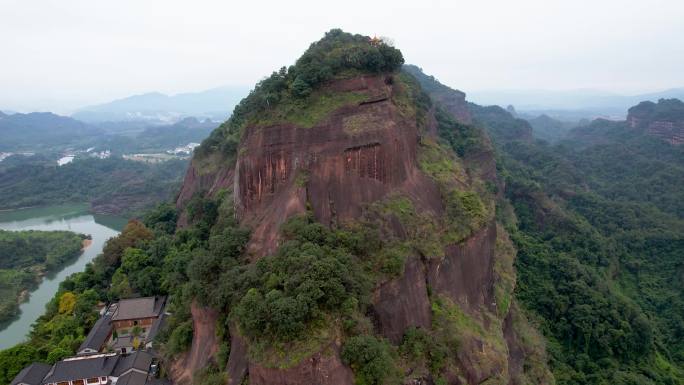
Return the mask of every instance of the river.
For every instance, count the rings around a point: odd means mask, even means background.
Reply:
[[[45,310],[45,306],[53,297],[62,281],[68,276],[76,272],[83,271],[87,263],[101,252],[106,240],[118,234],[126,224],[126,219],[114,216],[94,215],[88,213],[86,205],[61,205],[54,206],[5,211],[0,211],[0,229],[17,231],[22,230],[65,230],[92,235],[92,244],[78,257],[63,267],[60,271],[52,273],[46,276],[35,290],[31,292],[28,300],[20,305],[20,315],[0,331],[0,349],[5,349],[25,340],[31,326]]]

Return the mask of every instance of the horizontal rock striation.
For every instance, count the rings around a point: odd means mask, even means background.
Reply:
[[[383,76],[354,78],[332,82],[327,87],[333,90],[360,92],[367,96],[360,103],[339,108],[313,127],[309,128],[284,123],[263,127],[248,127],[242,142],[235,173],[235,197],[238,216],[246,224],[254,229],[250,250],[258,256],[274,251],[277,246],[278,227],[290,216],[304,212],[308,203],[318,221],[332,226],[359,218],[365,205],[381,199],[390,192],[402,189],[408,179],[417,174],[416,155],[418,133],[415,121],[405,118],[390,98],[396,87]],[[438,195],[431,200],[439,201]],[[414,195],[422,193],[415,190]],[[422,183],[431,183],[426,179]]]

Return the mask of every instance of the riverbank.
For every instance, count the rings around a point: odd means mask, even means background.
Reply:
[[[0,325],[18,316],[20,304],[29,299],[31,290],[35,290],[40,284],[45,276],[61,269],[69,262],[77,258],[83,251],[89,240],[89,236],[68,231],[37,231],[33,230],[21,231],[0,231]]]
[[[101,252],[106,241],[111,237],[116,236],[126,223],[126,219],[122,217],[94,215],[89,212],[88,204],[69,204],[64,205],[33,208],[29,209],[0,212],[0,231],[5,230],[12,233],[36,231],[46,232],[65,231],[89,235],[78,235],[73,245],[73,256],[60,261],[53,252],[50,259],[54,262],[50,268],[43,266],[41,268],[25,269],[26,265],[11,269],[13,275],[25,280],[18,280],[21,286],[16,286],[27,290],[8,290],[0,294],[0,299],[11,298],[11,306],[16,309],[15,316],[5,319],[5,323],[0,323],[0,349],[5,349],[25,340],[31,326],[45,311],[46,305],[54,296],[63,280],[73,273],[84,271],[86,264]],[[50,248],[51,252],[57,250],[57,246]],[[4,267],[0,266],[0,270],[8,270]],[[5,259],[1,256],[0,261]]]
[[[82,240],[82,246],[81,250],[83,251],[92,245],[93,241],[92,242],[92,238],[87,238]]]

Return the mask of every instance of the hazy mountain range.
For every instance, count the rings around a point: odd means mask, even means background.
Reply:
[[[89,123],[117,122],[118,127],[123,122],[143,122],[147,124],[171,124],[191,116],[201,119],[207,118],[219,122],[226,120],[230,115],[235,105],[249,93],[249,88],[244,86],[224,86],[203,91],[167,95],[157,92],[152,92],[128,97],[101,104],[84,107],[79,109],[71,115],[75,119]],[[466,91],[468,101],[483,105],[513,105],[517,111],[529,116],[538,116],[544,114],[554,118],[569,121],[575,121],[600,117],[623,120],[629,107],[646,100],[657,101],[662,98],[673,98],[684,99],[684,88],[673,88],[663,91],[634,95],[625,95],[592,89],[584,89],[557,91],[541,90],[508,90]],[[12,114],[9,110],[4,114]]]
[[[566,117],[575,119],[599,117],[622,118],[626,116],[628,108],[642,101],[650,100],[655,102],[662,98],[673,98],[684,99],[684,88],[675,88],[658,92],[634,95],[624,95],[591,89],[584,89],[561,91],[535,90],[512,90],[508,91],[500,90],[467,92],[467,96],[469,100],[479,104],[490,105],[499,105],[503,106],[514,105],[517,111],[535,112],[539,114],[544,113],[556,117]]]
[[[0,151],[16,152],[21,151],[62,151],[68,149],[83,149],[91,147],[101,150],[111,150],[117,153],[136,151],[157,151],[170,149],[193,142],[201,142],[220,123],[207,119],[199,120],[193,117],[187,117],[169,124],[158,124],[158,122],[109,122],[105,123],[85,122],[76,119],[47,112],[15,113],[10,115],[0,112]]]
[[[72,117],[85,122],[128,121],[142,121],[164,123],[172,123],[188,116],[192,116],[220,121],[227,119],[237,103],[248,94],[249,88],[242,86],[225,86],[204,91],[178,94],[171,96],[156,92],[132,96],[107,103],[85,107],[76,111]],[[626,95],[591,89],[584,89],[560,91],[538,90],[512,90],[466,91],[468,100],[483,105],[514,105],[517,110],[537,115],[544,113],[552,117],[576,120],[587,118],[605,117],[619,119],[625,116],[629,107],[646,100],[656,101],[662,98],[675,98],[684,99],[684,88],[675,88],[663,91],[636,95]]]
[[[164,123],[173,123],[185,117],[192,116],[199,118],[208,118],[221,121],[227,119],[234,107],[248,92],[249,88],[238,86],[226,86],[199,92],[182,93],[171,96],[156,92],[147,93],[128,97],[107,103],[85,107],[73,112],[72,117],[85,122],[130,121],[144,121]]]

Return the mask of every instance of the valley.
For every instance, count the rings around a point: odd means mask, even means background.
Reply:
[[[501,93],[497,97],[515,97],[512,103],[480,104],[488,95],[458,91],[407,60],[392,39],[331,29],[311,44],[291,63],[272,63],[274,71],[258,80],[250,92],[235,86],[174,95],[148,93],[80,109],[70,117],[48,113],[0,114],[0,242],[0,322],[0,385],[289,385],[308,384],[325,385],[675,385],[684,383],[684,107],[678,89],[629,97],[587,91],[525,94]]]

